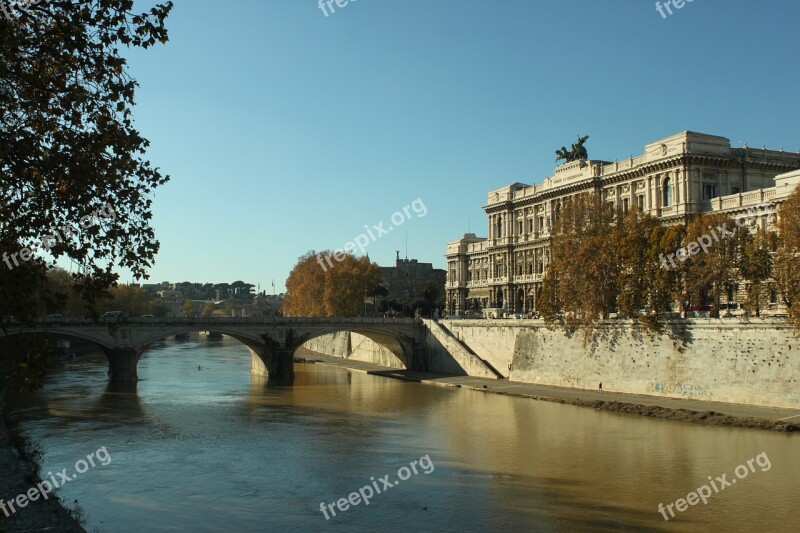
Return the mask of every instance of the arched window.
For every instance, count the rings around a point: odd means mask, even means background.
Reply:
[[[673,193],[673,187],[671,178],[667,177],[663,183],[663,203],[662,201],[664,207],[668,207],[672,205]]]

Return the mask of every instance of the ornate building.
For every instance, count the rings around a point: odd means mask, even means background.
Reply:
[[[555,169],[555,175],[545,179],[541,185],[512,184],[489,193],[485,210],[488,217],[488,239],[467,233],[462,239],[447,244],[447,261],[446,303],[449,314],[457,314],[487,308],[501,308],[520,313],[536,310],[544,275],[549,263],[550,231],[566,199],[577,194],[594,191],[612,206],[626,212],[634,206],[660,219],[665,224],[688,223],[694,215],[706,212],[724,212],[734,216],[763,203],[775,205],[787,197],[800,180],[800,172],[790,172],[800,168],[800,154],[774,150],[731,147],[728,138],[686,131],[646,145],[643,155],[613,162],[588,160],[570,162]],[[770,225],[769,215],[759,221],[762,226]]]

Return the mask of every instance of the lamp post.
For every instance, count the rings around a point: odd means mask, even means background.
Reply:
[[[365,286],[364,293],[364,316],[366,319],[367,313],[367,286]]]

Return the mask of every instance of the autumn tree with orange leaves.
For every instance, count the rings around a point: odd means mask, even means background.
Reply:
[[[378,265],[369,261],[367,257],[357,258],[350,254],[344,254],[343,261],[333,261],[330,267],[324,260],[321,265],[318,257],[334,256],[330,251],[317,252],[311,251],[301,257],[290,274],[286,284],[287,292],[283,307],[283,315],[295,317],[347,317],[358,316],[363,313],[365,293],[370,295],[383,282]]]
[[[778,216],[778,236],[776,240],[772,275],[775,281],[776,287],[781,300],[787,309],[790,323],[794,326],[796,332],[800,337],[800,269],[798,265],[800,261],[800,186],[798,186],[785,202],[780,206]]]

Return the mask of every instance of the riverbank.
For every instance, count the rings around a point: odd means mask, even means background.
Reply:
[[[15,431],[13,425],[7,422],[4,406],[4,391],[0,389],[0,473],[0,497],[8,508],[9,518],[0,507],[0,532],[17,533],[38,531],[50,531],[70,533],[86,533],[76,518],[61,503],[56,497],[27,503],[24,508],[18,509],[17,502],[12,503],[17,512],[12,513],[8,502],[16,499],[17,495],[24,494],[39,482],[35,448]]]
[[[424,383],[433,385],[472,389],[477,391],[553,402],[616,412],[709,425],[755,428],[786,432],[800,432],[800,409],[776,408],[695,400],[689,400],[632,394],[598,391],[539,385],[513,381],[449,375],[429,372],[392,369],[365,362],[324,355],[306,350],[297,352],[296,360],[339,367],[354,371],[391,378]]]

